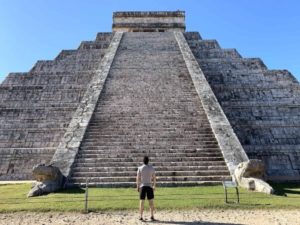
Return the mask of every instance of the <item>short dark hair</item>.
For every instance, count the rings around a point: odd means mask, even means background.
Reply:
[[[144,157],[143,161],[146,166],[149,162],[149,157],[148,156],[144,156]]]

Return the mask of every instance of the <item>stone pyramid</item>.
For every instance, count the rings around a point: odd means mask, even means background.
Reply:
[[[185,32],[185,14],[182,10],[173,12],[115,12],[113,18],[113,33],[98,33],[95,41],[83,41],[77,50],[62,50],[54,60],[37,62],[28,73],[10,73],[0,86],[0,180],[21,180],[32,179],[32,166],[42,163],[58,166],[67,180],[68,185],[83,185],[88,177],[91,186],[120,187],[134,185],[137,168],[140,164],[144,155],[148,155],[157,172],[158,184],[166,186],[209,184],[217,184],[224,180],[230,180],[234,170],[239,163],[253,158],[262,159],[266,166],[266,179],[275,181],[300,180],[300,87],[298,82],[287,70],[269,70],[259,58],[242,58],[235,49],[222,49],[215,40],[203,40],[198,32]]]

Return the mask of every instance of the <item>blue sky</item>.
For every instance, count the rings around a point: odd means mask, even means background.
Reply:
[[[245,57],[260,57],[270,69],[288,69],[300,81],[300,0],[294,0],[109,0],[32,0],[0,0],[0,82],[10,72],[27,72],[38,59],[52,59],[63,49],[73,49],[78,47],[81,41],[94,39],[97,32],[106,31],[111,31],[112,17],[112,12],[116,11],[155,10],[186,10],[187,31],[198,31],[204,39],[217,39],[223,48],[235,48]]]

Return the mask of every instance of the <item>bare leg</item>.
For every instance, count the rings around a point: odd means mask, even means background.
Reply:
[[[154,217],[154,200],[152,199],[150,200],[149,201],[150,210],[151,214],[151,217]]]
[[[143,217],[144,205],[144,200],[140,200],[140,217],[142,218]]]

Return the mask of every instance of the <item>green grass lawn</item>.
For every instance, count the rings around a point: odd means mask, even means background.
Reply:
[[[158,188],[155,192],[155,204],[157,209],[193,209],[200,208],[229,209],[233,208],[246,209],[265,209],[274,208],[289,209],[296,208],[300,209],[300,184],[272,184],[278,195],[268,195],[260,193],[251,192],[240,189],[240,205],[232,202],[236,200],[234,190],[229,192],[229,199],[232,203],[228,204],[224,204],[224,192],[222,186],[177,187],[175,188]],[[71,189],[43,196],[31,198],[26,197],[31,185],[29,184],[16,184],[12,185],[0,185],[0,212],[27,211],[84,211],[84,189]],[[89,211],[119,210],[128,210],[137,209],[138,205],[138,194],[135,188],[89,188]]]

